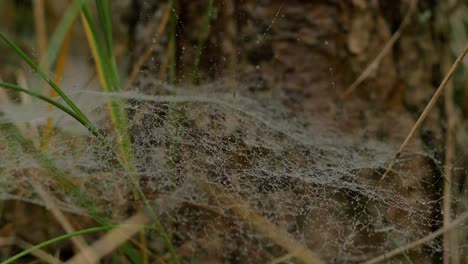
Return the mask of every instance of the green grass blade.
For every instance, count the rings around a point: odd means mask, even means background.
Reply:
[[[1,135],[9,139],[5,142],[10,145],[15,143],[26,153],[32,156],[47,173],[47,175],[51,177],[59,183],[61,188],[63,188],[63,192],[68,194],[80,207],[86,209],[90,216],[98,222],[104,225],[109,223],[102,211],[98,206],[94,197],[90,197],[85,193],[72,181],[67,173],[55,166],[53,161],[44,153],[36,148],[31,140],[24,137],[16,126],[10,123],[0,123],[0,129]]]
[[[53,34],[48,44],[48,47],[46,53],[42,59],[41,57],[41,61],[45,61],[45,65],[44,68],[46,71],[51,68],[57,58],[60,48],[66,36],[73,24],[76,19],[77,18],[83,4],[84,4],[84,0],[78,0],[68,7],[58,24],[58,25]]]
[[[104,35],[103,54],[102,53],[103,58],[107,63],[107,73],[109,81],[109,85],[113,88],[111,90],[115,91],[120,90],[120,85],[116,63],[114,53],[112,31],[112,24],[110,14],[110,5],[108,0],[96,0],[96,4],[98,12],[98,16],[100,21],[101,29]]]
[[[130,261],[132,263],[136,264],[143,263],[142,258],[140,255],[138,250],[133,247],[133,245],[128,242],[123,245],[123,251],[125,255]]]
[[[102,89],[107,92],[116,90],[116,87],[110,86],[109,72],[110,66],[108,63],[107,56],[104,55],[105,49],[100,38],[98,34],[97,27],[92,18],[91,11],[86,3],[82,8],[82,19],[88,37],[88,41],[95,60],[96,66],[98,73],[100,80],[101,78]]]
[[[82,18],[88,39],[89,45],[93,53],[93,56],[96,62],[96,66],[104,91],[115,91],[120,89],[114,55],[112,45],[111,26],[109,12],[110,7],[109,2],[105,2],[97,3],[100,20],[103,27],[100,31],[104,33],[105,43],[103,44],[98,34],[98,29],[92,19],[91,13],[87,5],[84,5],[82,9]],[[157,218],[156,214],[146,199],[144,194],[140,186],[134,163],[134,159],[133,146],[127,130],[128,126],[126,113],[124,107],[123,99],[115,98],[108,105],[111,121],[116,135],[119,148],[119,153],[129,177],[135,197],[141,201],[150,214],[155,223],[154,225],[164,240],[171,254],[174,263],[179,263],[175,250],[162,225]]]
[[[66,113],[82,124],[84,126],[94,135],[99,138],[101,138],[102,137],[99,132],[97,128],[91,123],[89,121],[85,120],[78,115],[69,108],[66,106],[50,98],[37,93],[19,86],[14,84],[8,83],[0,83],[0,87],[2,87],[9,90],[25,93],[31,96],[46,102],[52,105]]]
[[[88,6],[84,4],[82,12],[83,23],[88,37],[88,41],[93,54],[94,59],[96,63],[96,67],[101,83],[103,90],[107,92],[118,90],[119,86],[117,79],[117,75],[116,68],[112,67],[114,59],[106,56],[105,48],[97,32],[98,32],[95,24],[93,20]],[[121,157],[128,170],[131,171],[130,167],[133,166],[133,150],[130,138],[127,129],[127,120],[123,101],[117,98],[111,101],[108,106],[111,121],[117,138],[119,143]],[[112,58],[114,53],[110,52]]]
[[[102,31],[104,35],[104,39],[107,52],[112,51],[113,47],[112,29],[111,20],[109,12],[110,12],[110,8],[109,1],[107,0],[96,0],[95,3],[96,3],[97,11],[101,26]]]
[[[22,257],[36,250],[61,241],[68,239],[72,237],[86,234],[99,232],[106,231],[110,230],[116,227],[118,225],[108,225],[100,227],[96,227],[80,230],[60,236],[54,238],[43,242],[36,245],[30,248],[26,249],[2,262],[0,264],[8,264],[13,263]]]
[[[63,92],[40,68],[37,64],[33,62],[31,58],[27,55],[12,41],[2,33],[0,31],[0,38],[4,41],[25,61],[40,75],[42,79],[46,81],[57,93],[76,114],[82,119],[86,121],[86,123],[91,123],[89,120],[81,111]]]

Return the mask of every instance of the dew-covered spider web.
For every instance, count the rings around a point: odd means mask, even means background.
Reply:
[[[403,154],[394,170],[380,187],[375,186],[395,152],[395,146],[340,131],[332,121],[324,117],[293,113],[273,97],[256,98],[244,90],[243,86],[220,82],[205,86],[191,87],[174,87],[155,82],[158,93],[146,94],[142,91],[108,94],[87,91],[75,96],[83,106],[87,100],[93,104],[86,106],[86,111],[105,133],[112,135],[107,116],[106,100],[123,99],[128,116],[128,127],[133,143],[136,170],[142,190],[165,226],[169,227],[175,248],[183,248],[195,256],[215,256],[228,263],[265,263],[288,253],[286,249],[272,240],[269,234],[260,231],[248,216],[239,215],[233,207],[248,204],[250,210],[257,213],[328,262],[342,263],[363,261],[424,236],[441,227],[440,202],[442,178],[436,164],[431,158],[410,149]],[[21,132],[29,131],[26,123],[40,125],[53,113],[57,128],[47,148],[47,156],[53,165],[61,170],[89,196],[98,201],[103,211],[119,220],[131,212],[134,203],[131,187],[113,148],[102,144],[84,131],[71,129],[72,120],[55,111],[51,111],[42,105],[44,111],[36,110],[35,115],[21,116],[14,115],[15,111],[4,109],[3,127],[13,121]],[[3,129],[0,138],[1,181],[0,199],[18,199],[38,203],[43,203],[31,186],[39,182],[50,192],[63,210],[84,213],[74,198],[70,196],[33,155],[17,142],[16,130]],[[414,262],[422,263],[441,253],[441,242],[437,239],[406,253]],[[393,260],[399,262],[405,259],[403,255]]]

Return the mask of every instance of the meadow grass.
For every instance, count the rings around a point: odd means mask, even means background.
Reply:
[[[110,4],[109,0],[96,1],[96,8],[99,23],[94,22],[89,2],[82,0],[76,0],[68,7],[51,38],[47,51],[42,59],[44,70],[37,64],[11,40],[4,34],[0,32],[0,38],[36,72],[66,104],[57,101],[51,96],[46,96],[12,83],[0,83],[0,86],[6,89],[27,94],[45,102],[61,110],[79,122],[101,141],[108,145],[113,144],[108,139],[90,120],[81,110],[46,73],[55,62],[59,51],[79,14],[81,19],[96,67],[102,89],[106,92],[116,92],[121,90],[120,82],[114,52],[112,33],[112,25],[110,13]],[[109,115],[117,148],[116,154],[122,162],[122,166],[132,186],[134,196],[136,200],[141,202],[146,213],[150,214],[153,224],[153,228],[163,239],[174,263],[179,263],[172,243],[153,209],[148,203],[139,185],[134,163],[133,148],[128,131],[128,123],[124,106],[125,102],[120,99],[113,99],[108,104]],[[96,228],[91,230],[103,230],[108,229],[108,225],[111,220],[96,210],[93,197],[89,197],[77,186],[71,182],[68,175],[56,167],[43,151],[36,148],[30,140],[24,137],[14,124],[2,124],[0,128],[3,132],[13,135],[9,140],[17,142],[28,153],[33,155],[53,178],[61,182],[67,193],[74,194],[78,204],[88,211],[91,216],[107,228]],[[172,48],[170,75],[171,84],[175,82],[176,52],[175,44],[176,28],[175,14],[172,14],[170,19],[171,29],[170,35]],[[76,232],[59,237],[37,245],[38,248],[73,236],[83,234],[87,232]],[[142,258],[136,256],[133,247],[128,244],[123,247],[128,257],[134,260]],[[26,250],[5,262],[9,263],[31,251]],[[169,1],[174,11],[174,1]]]

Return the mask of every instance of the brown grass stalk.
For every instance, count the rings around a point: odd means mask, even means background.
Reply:
[[[130,75],[127,81],[124,86],[123,90],[128,91],[138,75],[138,74],[145,63],[149,58],[154,50],[154,43],[151,43],[144,53],[138,60],[134,66]],[[161,36],[164,32],[168,23],[170,17],[171,11],[171,9],[169,5],[166,9],[166,10],[158,28],[154,35],[155,38]]]
[[[455,112],[453,98],[454,98],[453,91],[453,82],[448,82],[444,95],[444,103],[446,119],[445,146],[445,167],[443,193],[443,225],[444,227],[449,225],[452,219],[452,211],[451,207],[452,199],[452,193],[451,191],[452,187],[453,169],[452,171],[455,152]],[[444,234],[443,247],[443,264],[449,264],[451,257],[455,257],[452,251],[454,249],[452,243],[452,232],[448,232]],[[450,64],[449,59],[450,52],[447,52],[442,64],[444,71],[449,70]]]
[[[391,251],[385,253],[379,256],[367,261],[361,264],[373,264],[385,261],[406,251],[426,243],[447,232],[451,230],[468,220],[468,211],[462,214],[448,225],[441,228],[436,231],[431,233],[424,237],[412,242],[408,244],[397,248]]]
[[[149,220],[141,212],[124,221],[121,225],[105,235],[100,239],[65,263],[68,264],[95,263],[99,261],[103,257],[116,249],[121,245],[127,241],[133,236],[139,232],[144,229],[144,224]],[[88,260],[90,262],[84,262]]]
[[[41,198],[44,202],[47,209],[51,212],[58,222],[67,233],[71,233],[76,231],[66,217],[62,212],[54,201],[46,191],[41,187],[41,183],[37,180],[34,180],[34,184],[32,185],[36,192]],[[84,251],[88,246],[86,242],[82,236],[76,236],[71,238],[72,243],[75,245],[76,249],[80,251]]]
[[[257,232],[269,238],[273,242],[286,250],[301,262],[311,264],[323,264],[325,263],[320,257],[305,246],[291,237],[289,233],[274,224],[250,207],[251,206],[238,195],[226,191],[217,185],[203,182],[198,182],[201,188],[207,192],[215,196],[227,207],[228,207],[237,215],[253,226]]]
[[[44,58],[45,53],[47,49],[47,32],[45,18],[45,5],[44,0],[34,0],[33,2],[34,22],[36,34],[37,47],[38,55],[39,58]],[[41,65],[44,65],[45,61],[41,61]]]
[[[384,46],[379,53],[374,59],[364,70],[352,84],[342,93],[341,98],[345,98],[352,94],[357,87],[365,80],[366,80],[373,71],[377,68],[381,61],[391,50],[394,45],[401,36],[402,32],[409,22],[412,15],[416,9],[418,0],[414,0],[410,2],[410,6],[404,18],[396,32],[392,36],[390,39]]]
[[[421,114],[414,125],[404,141],[399,148],[394,157],[390,163],[382,176],[378,182],[376,186],[379,186],[389,173],[402,153],[403,149],[407,146],[411,138],[412,138],[434,106],[444,89],[446,85],[454,73],[461,63],[468,50],[468,44],[466,44],[463,51],[459,55],[447,74],[445,76],[443,80]]]

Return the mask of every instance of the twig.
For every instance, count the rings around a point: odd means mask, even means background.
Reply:
[[[447,232],[461,224],[468,219],[468,212],[465,212],[462,214],[452,222],[448,225],[422,238],[408,244],[404,246],[399,247],[389,252],[387,252],[377,257],[367,261],[361,264],[372,264],[382,262],[413,248],[430,241],[443,234]]]
[[[458,67],[461,63],[468,50],[468,44],[466,44],[463,51],[460,54],[456,60],[453,64],[449,72],[447,73],[442,82],[426,106],[424,110],[414,125],[404,141],[399,148],[393,159],[388,166],[386,170],[378,182],[376,186],[379,186],[391,170],[400,156],[404,148],[406,147],[410,140],[414,135],[416,131],[421,125],[435,104],[444,89],[444,88]]]

